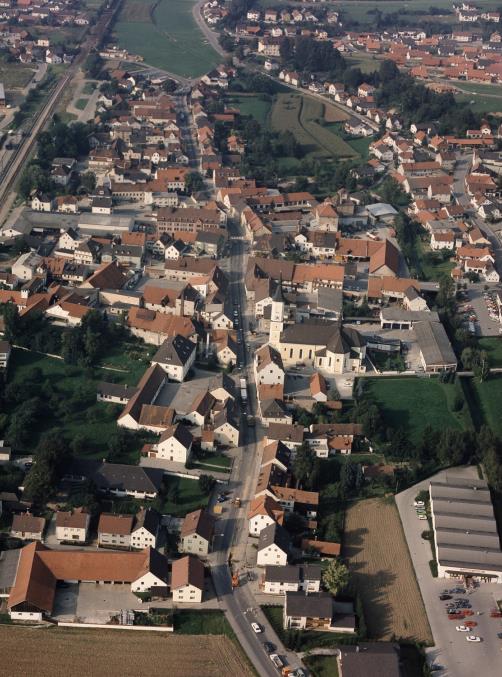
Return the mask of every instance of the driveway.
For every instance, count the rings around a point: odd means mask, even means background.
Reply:
[[[414,498],[421,490],[428,489],[430,480],[426,480],[396,496],[396,501],[408,545],[436,646],[426,649],[428,663],[438,663],[445,667],[440,674],[446,677],[471,677],[475,675],[482,677],[501,677],[501,643],[496,634],[502,631],[502,621],[489,617],[489,609],[494,606],[495,599],[502,597],[502,586],[494,584],[482,584],[467,598],[471,601],[474,614],[473,619],[479,624],[472,633],[484,638],[480,644],[466,642],[465,633],[455,631],[457,623],[447,619],[443,602],[437,597],[443,590],[456,587],[455,579],[433,578],[429,566],[432,555],[430,542],[421,538],[421,533],[428,528],[428,522],[418,520],[413,505]],[[439,478],[447,473],[468,477],[478,477],[473,467],[463,467],[438,473],[435,477]]]

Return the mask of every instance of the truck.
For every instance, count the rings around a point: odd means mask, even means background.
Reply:
[[[274,665],[277,669],[281,669],[284,665],[283,661],[281,659],[278,655],[274,653],[269,656]]]

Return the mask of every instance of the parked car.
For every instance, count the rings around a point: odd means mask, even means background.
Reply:
[[[266,652],[270,654],[270,653],[274,652],[275,648],[275,645],[270,642],[265,642],[264,641],[263,646]]]
[[[274,653],[269,656],[273,663],[274,663],[275,667],[279,669],[283,667],[284,664],[280,657],[276,654]]]
[[[456,626],[456,631],[461,632],[468,632],[469,630],[469,628],[464,625],[459,625],[461,626]]]
[[[439,598],[441,601],[450,600],[452,599],[451,595],[442,593],[439,597]]]
[[[261,627],[258,623],[254,622],[250,624],[254,632],[258,634],[262,632],[262,628]]]
[[[423,507],[425,506],[425,502],[424,501],[416,500],[414,502],[414,507]]]
[[[483,640],[478,636],[472,635],[468,635],[467,637],[466,635],[466,640],[470,642],[480,642]]]

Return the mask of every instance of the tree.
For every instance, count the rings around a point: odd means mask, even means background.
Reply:
[[[91,192],[95,189],[96,185],[96,177],[94,173],[89,171],[80,176],[80,183],[81,187],[85,189],[87,192]]]
[[[322,574],[322,581],[326,588],[335,596],[347,587],[349,580],[349,572],[347,566],[337,559],[332,559]]]
[[[199,477],[198,484],[201,492],[206,495],[209,495],[216,483],[215,479],[212,475],[201,474]]]
[[[204,186],[204,180],[202,176],[199,172],[190,172],[186,177],[185,184],[185,188],[186,192],[192,194],[199,191],[203,190]]]
[[[296,479],[301,483],[307,483],[314,467],[315,454],[307,443],[303,443],[296,451],[292,466],[293,472]]]

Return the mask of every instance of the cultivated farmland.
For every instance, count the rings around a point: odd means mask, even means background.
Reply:
[[[114,29],[120,46],[126,48],[129,52],[142,56],[147,64],[164,69],[172,73],[187,77],[197,77],[208,71],[219,62],[218,56],[199,30],[192,15],[193,0],[186,0],[125,0],[124,4]]]
[[[371,499],[360,501],[351,505],[346,514],[345,530],[343,540],[343,555],[347,560],[356,587],[362,599],[369,636],[374,639],[389,640],[393,637],[432,643],[432,637],[425,610],[402,529],[397,509],[393,498],[387,499]]]
[[[78,631],[70,629],[37,629],[3,626],[0,631],[0,652],[2,656],[3,674],[34,675],[41,677],[61,677],[69,675],[92,675],[96,677],[135,677],[148,674],[164,675],[168,673],[172,677],[215,677],[237,675],[249,677],[253,674],[238,648],[229,638],[222,636],[203,636],[171,635],[163,633],[124,631]],[[8,667],[13,666],[9,674]]]

